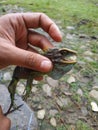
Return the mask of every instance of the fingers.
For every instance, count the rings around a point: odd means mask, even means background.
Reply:
[[[49,40],[43,35],[31,30],[29,30],[28,37],[28,43],[32,44],[34,46],[41,48],[43,50],[47,50],[48,48],[52,48],[53,46]]]
[[[9,44],[3,44],[1,55],[2,54],[0,57],[0,60],[2,64],[7,66],[8,65],[17,65],[26,67],[32,69],[37,70],[43,72],[47,72],[51,70],[52,69],[52,65],[51,61],[47,58],[35,52],[31,52],[21,49],[18,48],[12,45],[9,46]]]
[[[22,13],[22,16],[24,21],[27,28],[37,28],[41,27],[42,29],[48,33],[49,33],[49,34],[55,41],[59,42],[63,39],[62,38],[61,34],[58,28],[54,22],[46,15],[43,13]]]

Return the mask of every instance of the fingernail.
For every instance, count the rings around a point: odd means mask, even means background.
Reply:
[[[52,65],[51,61],[45,60],[44,59],[41,63],[41,68],[44,69],[49,69],[53,66]]]

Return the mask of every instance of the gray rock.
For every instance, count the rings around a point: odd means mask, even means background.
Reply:
[[[93,86],[92,89],[94,89],[98,91],[98,86]]]
[[[61,107],[64,107],[62,106],[66,107],[71,104],[71,100],[69,98],[65,98],[59,97],[61,98],[57,99],[57,102],[56,100],[57,104]]]
[[[83,91],[79,88],[76,93],[81,96],[83,96]]]
[[[94,98],[98,101],[98,91],[95,90],[91,90],[89,94],[90,96]]]
[[[90,51],[85,51],[84,54],[86,56],[93,56],[93,53]]]
[[[75,82],[76,82],[76,81],[75,77],[71,76],[67,79],[67,81],[69,84]]]
[[[58,80],[55,80],[49,77],[46,78],[48,79],[46,79],[48,84],[52,87],[55,87],[53,88],[58,87],[59,83]]]
[[[98,86],[98,78],[96,77],[94,77],[94,85],[97,86]]]
[[[17,110],[7,116],[11,119],[11,130],[18,130],[16,129],[21,130],[37,130],[38,125],[37,122],[36,117],[35,119],[34,113],[24,101],[17,95],[15,96],[15,100],[16,98],[15,103],[18,105],[16,106],[23,104],[23,106],[18,110]],[[4,113],[6,112],[10,104],[10,99],[9,94],[7,89],[4,85],[0,85],[0,104],[2,107]]]
[[[93,62],[94,60],[90,57],[86,56],[83,58],[89,62]]]
[[[56,115],[56,114],[59,112],[55,109],[49,111],[50,116],[52,116],[52,117]]]
[[[47,96],[51,97],[52,95],[51,87],[47,84],[44,84],[42,87],[44,92],[48,95]]]
[[[85,116],[87,116],[88,112],[86,107],[82,106],[81,109],[82,114]]]
[[[67,26],[66,29],[70,30],[74,30],[76,28],[72,26]]]
[[[25,85],[19,82],[17,85],[16,90],[16,91],[20,96],[25,95],[26,91],[25,90]]]
[[[71,40],[74,39],[75,34],[74,36],[74,34],[69,34],[69,32],[66,36],[66,40],[67,39]]]
[[[3,80],[8,81],[12,79],[11,73],[10,72],[6,72],[5,74],[4,72],[3,79]]]
[[[37,90],[37,87],[32,87],[31,92],[33,93],[37,92],[38,88]]]

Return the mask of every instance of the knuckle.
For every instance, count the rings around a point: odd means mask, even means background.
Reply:
[[[34,66],[35,61],[34,54],[29,53],[29,54],[26,55],[25,61],[25,65],[30,67]]]
[[[27,54],[27,55],[25,59],[25,64],[27,67],[35,69],[39,67],[40,65],[41,60],[39,56],[39,54],[31,53]]]

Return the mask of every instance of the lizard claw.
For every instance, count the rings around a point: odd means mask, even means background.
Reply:
[[[6,116],[11,113],[17,110],[21,111],[20,110],[19,108],[20,108],[24,105],[22,104],[16,107],[12,110],[9,110],[5,113],[3,114]]]

